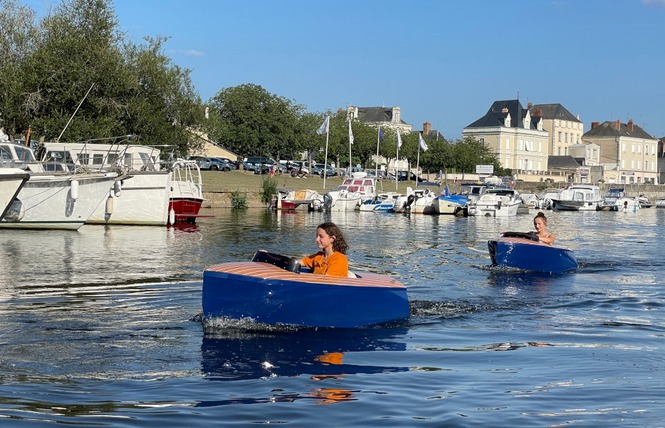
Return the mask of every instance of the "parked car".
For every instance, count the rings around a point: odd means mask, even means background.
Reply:
[[[195,159],[200,169],[204,170],[217,171],[229,171],[233,168],[229,163],[218,158],[205,157],[201,157]]]
[[[243,168],[248,171],[252,171],[256,174],[266,174],[270,173],[271,168],[276,168],[276,161],[271,158],[260,156],[246,157],[243,163]]]

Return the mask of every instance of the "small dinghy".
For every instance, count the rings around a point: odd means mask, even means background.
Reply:
[[[387,323],[407,319],[410,314],[406,285],[388,276],[364,272],[356,272],[348,277],[343,277],[313,274],[301,267],[299,262],[288,257],[259,250],[250,262],[237,262],[225,263],[210,267],[204,271],[202,298],[204,318],[223,317],[233,319],[250,319],[255,322],[273,325],[292,325],[310,327],[328,327],[353,328]]]
[[[553,273],[561,273],[575,270],[579,267],[576,258],[572,250],[539,242],[536,233],[504,232],[498,240],[488,241],[488,247],[493,266],[510,267],[530,271]]]

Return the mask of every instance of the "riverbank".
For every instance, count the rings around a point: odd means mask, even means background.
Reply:
[[[202,171],[204,198],[203,208],[231,208],[232,195],[236,192],[245,196],[249,208],[260,208],[265,207],[260,198],[265,175],[258,175],[244,171]],[[278,188],[284,188],[292,190],[305,189],[311,189],[323,194],[338,187],[343,182],[341,177],[326,177],[325,188],[323,179],[317,176],[298,178],[283,174],[278,174],[274,176]],[[605,184],[600,186],[603,195],[609,188],[624,188],[627,195],[632,196],[644,195],[652,202],[660,198],[665,198],[665,186],[646,184],[631,184],[625,185]],[[537,194],[547,187],[562,188],[568,187],[568,183],[535,183],[518,181],[514,187],[521,193],[533,193]],[[404,193],[407,187],[416,187],[416,183],[412,181],[404,181],[397,184],[393,181],[379,181],[377,187],[379,191],[393,191]],[[419,186],[429,187],[437,193],[447,184],[451,192],[458,192],[460,181],[451,181],[440,186],[424,184]],[[434,180],[433,175],[430,180]]]

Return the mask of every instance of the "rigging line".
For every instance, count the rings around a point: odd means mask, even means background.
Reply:
[[[68,127],[81,106],[93,88],[95,84],[94,81],[86,93],[82,100],[81,100],[79,104],[67,123],[58,137],[57,136],[56,142],[59,142],[60,139]]]

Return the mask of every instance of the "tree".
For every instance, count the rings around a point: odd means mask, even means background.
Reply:
[[[189,71],[172,64],[171,60],[163,54],[162,47],[167,38],[146,38],[147,45],[139,46],[129,46],[126,54],[132,81],[126,99],[126,108],[120,118],[124,129],[129,133],[138,135],[142,143],[154,145],[167,145],[176,147],[179,154],[185,155],[188,151],[189,130],[197,128],[203,121],[204,111],[199,97],[195,92],[189,76]]]
[[[210,121],[208,128],[209,136],[229,149],[234,151],[243,156],[257,155],[278,158],[286,154],[292,155],[295,148],[305,141],[306,130],[302,127],[304,123],[301,119],[303,107],[287,99],[270,93],[259,85],[249,84],[244,84],[239,86],[222,89],[210,101],[211,113],[215,117]]]
[[[25,128],[21,123],[23,96],[23,85],[24,75],[27,70],[26,59],[34,50],[38,30],[35,20],[35,12],[14,0],[0,0],[0,57],[0,128],[4,128],[7,133],[12,137]]]

